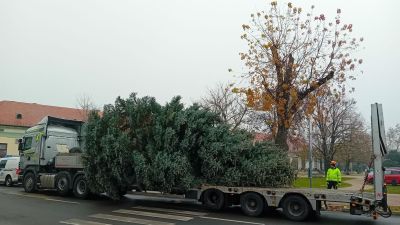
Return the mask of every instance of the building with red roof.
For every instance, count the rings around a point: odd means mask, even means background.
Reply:
[[[22,137],[26,129],[38,123],[42,119],[47,116],[51,116],[65,119],[82,121],[85,119],[85,115],[84,111],[80,109],[45,105],[33,103],[28,103],[12,101],[0,101],[0,157],[4,157],[6,155],[18,155],[18,139]]]

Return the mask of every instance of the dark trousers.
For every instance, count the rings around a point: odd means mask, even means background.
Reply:
[[[336,189],[337,189],[337,186],[338,182],[336,181],[328,181],[327,185],[327,189],[333,189],[331,188]]]

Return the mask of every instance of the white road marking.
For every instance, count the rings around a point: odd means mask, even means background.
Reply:
[[[13,193],[8,193],[6,194],[13,195],[27,197],[42,199],[45,199],[46,197],[38,195],[30,194]]]
[[[59,202],[73,204],[80,204],[77,202],[69,201],[61,200],[57,199],[45,198],[45,200]]]
[[[258,223],[246,221],[234,220],[219,218],[212,217],[200,216],[199,218],[214,220],[226,221],[228,222],[243,223],[247,224],[262,225],[266,225],[263,223]]]
[[[34,198],[50,201],[60,202],[64,203],[75,204],[81,204],[78,202],[68,201],[57,199],[49,198],[46,196],[34,194],[22,193],[5,192],[2,192],[6,194],[20,196]]]
[[[153,217],[167,219],[183,221],[188,221],[193,219],[193,217],[188,217],[175,215],[163,214],[150,212],[138,211],[132,210],[128,210],[120,209],[112,212],[121,213],[135,215],[150,217]]]
[[[111,224],[101,223],[97,222],[84,220],[76,219],[71,219],[64,221],[60,221],[60,223],[74,225],[113,225]]]
[[[132,217],[114,216],[115,215],[103,214],[96,214],[88,216],[94,218],[103,219],[117,221],[122,222],[139,224],[146,225],[175,225],[174,223],[162,222],[158,221],[141,219]]]
[[[135,209],[150,210],[160,212],[165,212],[170,213],[181,214],[193,216],[204,216],[208,214],[208,213],[199,212],[189,211],[179,210],[173,209],[157,208],[141,206],[137,206],[135,207],[131,207]]]

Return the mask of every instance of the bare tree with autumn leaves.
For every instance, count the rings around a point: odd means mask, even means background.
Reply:
[[[314,15],[314,6],[312,6],[310,12],[304,13],[302,8],[296,7],[289,3],[284,7],[279,7],[275,0],[267,11],[261,11],[251,15],[251,23],[242,25],[244,32],[241,38],[247,42],[249,48],[247,52],[239,53],[249,71],[242,77],[248,81],[246,86],[239,86],[233,89],[234,93],[246,93],[248,106],[255,110],[276,112],[276,117],[266,123],[272,124],[275,142],[287,149],[287,139],[289,130],[293,124],[293,120],[299,112],[303,113],[302,117],[310,115],[314,108],[317,99],[312,93],[324,86],[331,88],[333,92],[344,92],[346,80],[354,78],[352,71],[356,69],[356,65],[362,63],[362,59],[353,58],[352,53],[359,48],[362,38],[358,39],[352,37],[353,24],[344,24],[341,20],[341,9],[336,9],[336,15],[331,23],[323,14]],[[319,94],[326,94],[320,90]]]

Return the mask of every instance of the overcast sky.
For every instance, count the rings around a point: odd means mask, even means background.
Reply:
[[[269,6],[269,1],[255,0],[114,0],[78,1],[66,0],[28,1],[0,0],[0,100],[10,100],[69,107],[76,107],[79,95],[89,95],[98,106],[113,102],[117,96],[127,97],[132,92],[138,92],[140,96],[147,95],[154,96],[163,104],[175,95],[181,95],[185,103],[189,104],[203,96],[208,88],[214,87],[217,82],[235,81],[234,76],[228,72],[228,67],[238,72],[244,72],[238,53],[246,48],[246,43],[239,38],[242,33],[241,24],[250,22],[250,14],[265,9]],[[365,39],[364,48],[360,53],[364,60],[363,67],[364,73],[353,84],[356,89],[354,97],[358,101],[357,106],[365,119],[369,121],[371,103],[378,102],[383,104],[386,128],[400,122],[400,92],[398,87],[400,80],[397,67],[400,63],[399,43],[400,39],[400,1],[368,1],[358,0],[308,1],[291,1],[296,5],[305,9],[314,3],[316,7],[315,12],[325,13],[329,19],[334,16],[337,8],[341,8],[344,22],[353,23],[353,30],[356,35]],[[288,2],[279,1],[280,5]]]

